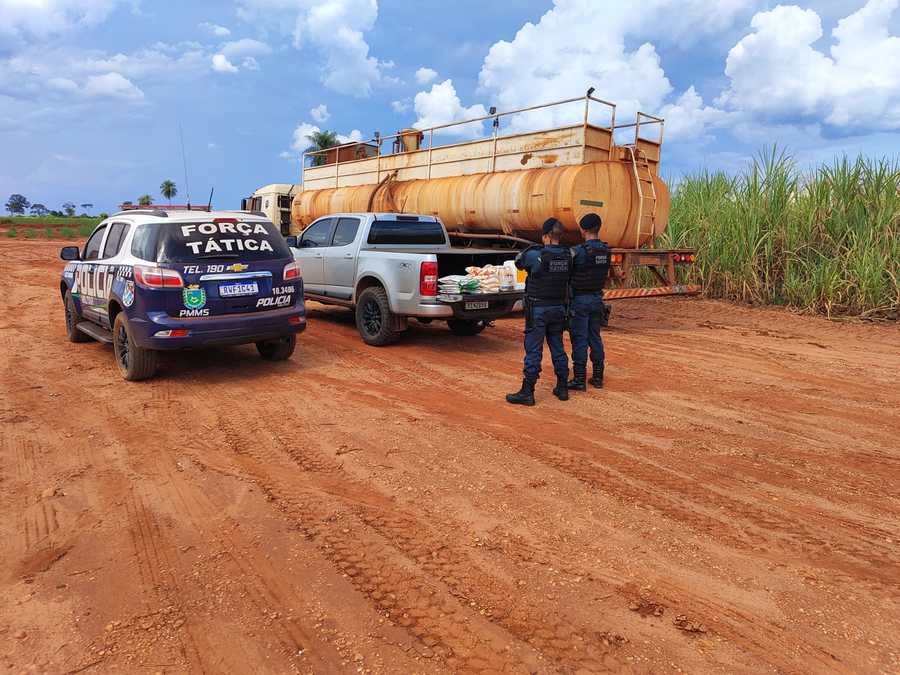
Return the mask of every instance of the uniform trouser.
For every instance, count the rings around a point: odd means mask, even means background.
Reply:
[[[576,371],[585,371],[587,362],[589,346],[592,365],[596,368],[603,365],[605,357],[603,342],[600,334],[604,310],[603,304],[602,293],[588,293],[575,295],[572,299],[570,305],[570,331],[572,346],[572,354],[573,366]]]
[[[563,337],[566,315],[565,305],[534,306],[530,302],[526,302],[525,313],[525,327],[524,344],[525,348],[524,367],[524,378],[531,380],[537,380],[540,374],[543,351],[543,342],[546,341],[550,349],[554,370],[557,377],[562,379],[568,377],[568,359],[564,348]]]

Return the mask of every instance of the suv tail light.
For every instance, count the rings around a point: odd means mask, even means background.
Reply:
[[[299,262],[295,261],[287,264],[284,268],[283,273],[283,281],[289,281],[296,280],[301,278],[301,270]]]
[[[133,268],[135,280],[138,284],[144,287],[153,289],[174,288],[179,288],[183,287],[183,282],[181,276],[177,271],[156,267],[136,265]]]
[[[429,261],[421,262],[420,273],[420,287],[419,292],[421,296],[437,296],[437,281],[438,267],[437,262]]]

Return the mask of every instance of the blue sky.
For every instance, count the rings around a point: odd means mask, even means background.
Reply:
[[[586,0],[495,2],[394,2],[370,0],[229,0],[221,2],[173,2],[138,0],[0,0],[0,197],[19,192],[54,209],[65,201],[93,203],[97,212],[147,192],[158,198],[158,184],[170,177],[185,192],[178,128],[183,127],[193,202],[204,202],[214,185],[216,207],[237,208],[241,197],[264,183],[298,181],[298,153],[310,128],[332,129],[350,138],[451,121],[481,113],[492,104],[502,110],[582,94],[588,86],[619,105],[620,121],[639,108],[668,119],[663,173],[672,177],[703,168],[735,170],[767,144],[789,147],[803,166],[844,152],[900,156],[900,0],[826,1],[795,5],[747,0],[647,0],[638,13],[621,3]],[[517,127],[556,125],[572,119],[565,112],[518,118]]]

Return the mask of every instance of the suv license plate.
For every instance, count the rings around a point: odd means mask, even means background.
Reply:
[[[465,304],[465,310],[480,310],[489,308],[489,301],[466,301]]]
[[[258,294],[258,283],[254,281],[252,282],[237,282],[219,285],[219,293],[221,297],[237,297]]]

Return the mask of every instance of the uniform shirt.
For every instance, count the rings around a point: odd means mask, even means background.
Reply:
[[[538,244],[535,244],[519,253],[515,260],[515,264],[517,268],[531,273],[539,268],[541,261],[541,254],[545,249],[554,252],[563,252],[567,249],[561,245],[550,245],[546,246]]]
[[[588,260],[588,253],[584,247],[586,246],[591,249],[598,250],[602,249],[605,245],[608,248],[606,243],[596,239],[592,239],[584,242],[585,244],[572,247],[571,251],[573,256],[573,272],[586,265]]]

